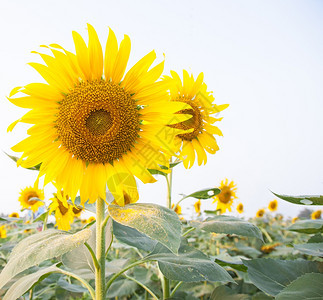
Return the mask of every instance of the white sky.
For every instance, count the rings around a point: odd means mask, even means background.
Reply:
[[[105,45],[109,25],[120,38],[127,33],[133,42],[129,67],[152,49],[156,50],[161,61],[166,54],[166,73],[172,69],[180,72],[184,68],[196,74],[203,72],[209,89],[214,91],[217,104],[229,103],[230,107],[222,113],[224,120],[218,124],[225,136],[218,139],[220,150],[217,154],[208,156],[208,163],[204,166],[185,170],[182,166],[175,168],[173,200],[180,200],[180,193],[190,193],[203,188],[217,186],[223,178],[227,177],[238,183],[238,198],[244,203],[247,217],[254,215],[257,209],[264,207],[274,198],[270,191],[288,194],[321,194],[323,187],[323,161],[322,157],[323,141],[323,100],[323,62],[322,58],[323,48],[323,1],[298,0],[263,1],[259,0],[183,1],[85,1],[81,0],[21,1],[0,1],[0,31],[1,35],[0,60],[0,129],[1,149],[12,154],[9,149],[25,136],[25,127],[19,124],[13,133],[6,134],[7,126],[22,115],[25,111],[14,106],[6,98],[13,87],[41,81],[40,75],[25,63],[38,60],[37,55],[29,53],[33,50],[38,51],[41,44],[58,43],[70,50],[74,51],[71,33],[74,29],[86,37],[86,22],[91,23],[98,32],[101,42]],[[20,189],[33,184],[37,172],[17,168],[9,158],[0,153],[0,212],[8,213],[19,210],[18,196]],[[165,182],[161,177],[158,183],[139,186],[141,201],[165,204]],[[279,201],[279,211],[287,216],[295,216],[302,207]],[[202,204],[204,209],[216,208],[207,201]],[[185,205],[191,207],[194,201],[188,200]]]

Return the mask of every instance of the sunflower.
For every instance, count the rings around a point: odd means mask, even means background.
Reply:
[[[91,216],[87,219],[87,223],[90,223],[96,220],[97,219],[93,216]]]
[[[275,250],[275,248],[281,245],[281,243],[273,243],[275,244],[264,245],[261,247],[261,251],[267,254],[268,254]]]
[[[53,181],[73,199],[80,193],[82,204],[88,200],[92,204],[99,197],[106,199],[106,184],[118,205],[124,205],[124,197],[130,203],[138,201],[138,192],[134,175],[146,184],[156,181],[147,169],[160,169],[160,165],[167,166],[174,149],[174,138],[180,131],[170,129],[167,125],[172,124],[174,113],[184,108],[183,104],[170,102],[165,81],[157,81],[163,71],[164,61],[152,68],[151,67],[157,56],[153,50],[142,58],[125,74],[131,46],[129,38],[126,34],[119,46],[114,32],[110,29],[104,53],[96,32],[92,26],[88,24],[89,41],[88,46],[78,32],[73,32],[76,55],[55,43],[45,47],[52,55],[38,53],[47,65],[36,63],[29,63],[48,83],[31,83],[22,88],[14,88],[8,99],[15,105],[32,109],[8,127],[10,132],[18,122],[34,124],[27,132],[30,136],[11,148],[16,152],[24,152],[16,164],[26,168],[40,164],[39,178],[44,176],[44,185]],[[183,115],[178,121],[186,120],[191,116]],[[23,93],[21,97],[14,96],[18,93]]]
[[[182,209],[180,205],[176,205],[175,209],[174,208],[175,205],[173,203],[171,207],[175,212],[176,214],[181,215],[182,213]]]
[[[294,219],[293,217],[291,221],[292,223],[293,224],[300,219],[298,217],[294,217]]]
[[[213,154],[219,149],[214,135],[222,136],[222,133],[218,127],[211,125],[216,122],[222,120],[222,118],[215,118],[210,115],[218,113],[228,107],[228,105],[219,105],[213,104],[214,98],[212,92],[208,92],[206,84],[203,81],[203,73],[199,74],[195,81],[192,74],[191,77],[187,71],[183,70],[183,83],[177,72],[171,71],[171,76],[165,76],[164,79],[171,82],[170,87],[171,100],[174,102],[181,102],[187,104],[188,108],[182,110],[176,113],[176,118],[183,114],[190,115],[191,119],[177,122],[169,127],[188,131],[177,135],[175,139],[175,142],[183,160],[183,164],[185,168],[189,168],[193,166],[195,159],[195,151],[198,165],[205,164],[207,160],[206,152]]]
[[[213,203],[217,202],[217,210],[220,209],[222,214],[223,213],[227,210],[231,212],[231,208],[234,199],[237,199],[236,193],[237,187],[236,189],[236,184],[232,181],[229,183],[228,179],[226,179],[221,181],[220,190],[222,191],[212,199],[214,199]]]
[[[311,219],[320,219],[321,217],[321,210],[316,210],[318,211],[314,211],[311,215]]]
[[[7,237],[7,233],[5,225],[1,225],[3,226],[0,226],[0,238],[6,238]]]
[[[244,204],[240,203],[236,206],[238,207],[236,208],[238,213],[240,214],[243,213],[244,209],[243,205]]]
[[[75,215],[73,211],[74,206],[67,203],[66,199],[68,199],[68,196],[62,192],[57,192],[59,193],[54,193],[54,197],[50,199],[52,202],[49,206],[49,215],[53,212],[55,212],[56,225],[59,230],[62,230],[69,231],[74,220]]]
[[[199,199],[198,201],[194,203],[195,212],[199,215],[201,214],[201,202]]]
[[[278,205],[278,201],[276,199],[272,201],[271,201],[268,206],[268,209],[273,212],[277,210]]]
[[[33,187],[29,186],[31,187],[25,187],[27,188],[21,190],[20,195],[18,199],[22,207],[28,209],[32,210],[35,214],[39,207],[44,205],[44,202],[43,202],[39,200],[44,200],[44,194],[43,190]]]
[[[256,214],[256,217],[259,218],[264,216],[265,212],[265,210],[263,209],[259,209]]]
[[[15,212],[11,213],[8,217],[13,218],[19,218],[19,213]]]

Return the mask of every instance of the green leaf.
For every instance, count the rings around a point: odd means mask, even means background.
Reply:
[[[215,196],[221,192],[221,190],[217,188],[211,188],[207,189],[204,189],[193,193],[186,196],[184,197],[187,198],[192,197],[194,198],[204,200],[202,199],[207,199],[211,198]]]
[[[59,256],[73,249],[86,241],[91,236],[91,231],[87,229],[78,232],[74,234],[70,234],[66,232],[52,229],[50,229],[30,236],[24,239],[16,245],[11,254],[8,262],[0,274],[0,289],[12,278],[19,273],[48,259]]]
[[[208,218],[204,221],[192,221],[188,224],[193,227],[209,232],[240,235],[250,237],[255,237],[261,240],[263,240],[261,231],[258,227],[253,224],[241,219],[230,216],[223,215],[220,215]]]
[[[280,300],[296,300],[300,299],[313,300],[323,300],[323,274],[315,273],[308,273],[301,276],[294,281],[285,288],[279,293],[275,299]]]
[[[317,234],[309,238],[310,239],[306,242],[309,243],[322,243],[323,241],[323,235],[321,234]]]
[[[135,229],[153,239],[158,241],[175,253],[176,253],[180,245],[181,237],[181,223],[177,215],[173,210],[154,204],[139,204],[130,204],[123,207],[114,205],[109,205],[108,208],[109,213],[113,220],[121,224]]]
[[[225,300],[242,300],[249,299],[249,296],[244,294],[235,294],[235,292],[231,289],[228,287],[222,285],[214,289],[214,290],[209,299],[210,300],[220,300],[218,299]]]
[[[246,259],[246,257],[232,256],[231,256],[227,253],[219,253],[221,254],[214,257],[216,263],[223,267],[226,266],[227,266],[239,271],[247,272],[247,268],[243,263],[241,259],[241,258]]]
[[[77,196],[75,199],[74,204],[73,202],[69,200],[70,204],[74,205],[79,208],[82,209],[84,209],[93,213],[96,213],[96,204],[94,203],[90,204],[86,201],[83,205],[83,206],[80,204],[81,202],[80,196]]]
[[[80,285],[70,283],[65,280],[66,279],[60,278],[57,283],[58,286],[70,292],[75,293],[81,293],[88,292],[88,290]]]
[[[159,170],[153,169],[148,169],[149,172],[153,175],[161,175],[166,177],[167,175],[167,173],[165,173]]]
[[[145,251],[153,251],[153,250],[157,243],[157,241],[150,238],[146,235],[133,228],[126,226],[123,225],[117,222],[113,222],[113,233],[114,235],[119,241],[131,246],[132,246]]]
[[[287,230],[310,234],[315,233],[323,232],[323,219],[317,219],[315,220],[310,219],[306,220],[300,220],[296,222],[289,227],[288,226]]]
[[[38,164],[35,166],[28,168],[25,169],[40,171],[39,170],[41,166],[41,163],[39,164]],[[19,157],[14,156],[10,155],[5,152],[4,153],[15,162],[17,162],[19,159]]]
[[[283,289],[300,276],[301,276],[307,273],[318,273],[322,272],[323,268],[323,262],[318,262],[302,260],[294,260],[294,261],[259,258],[260,259],[248,260],[244,260],[243,262],[248,268],[248,274],[251,281],[261,290],[268,294],[275,296],[280,293]]]
[[[45,211],[44,213],[40,214],[37,218],[33,220],[33,223],[40,222],[44,222],[47,217],[47,216],[49,212],[50,211]]]
[[[169,279],[187,282],[208,281],[229,282],[233,282],[232,278],[224,269],[214,262],[210,260],[207,256],[200,251],[189,246],[183,243],[179,249],[178,255],[171,252],[161,244],[157,244],[153,252],[143,259],[146,260],[157,260],[161,272]]]
[[[323,257],[323,244],[322,242],[320,243],[314,243],[300,244],[296,244],[295,243],[294,248],[302,253],[309,255]]]
[[[138,287],[138,285],[133,281],[126,279],[120,278],[120,279],[113,282],[109,289],[108,293],[107,298],[112,298],[126,296],[134,293]]]
[[[311,195],[294,196],[282,195],[274,193],[273,194],[275,195],[281,199],[282,199],[291,203],[302,205],[323,205],[323,195],[309,196]]]
[[[60,272],[60,269],[55,266],[52,266],[47,268],[37,271],[37,272],[26,275],[17,280],[8,290],[3,299],[4,300],[10,300],[17,299],[22,295],[28,291],[32,286],[38,282],[42,281],[43,279],[49,275],[54,272]]]

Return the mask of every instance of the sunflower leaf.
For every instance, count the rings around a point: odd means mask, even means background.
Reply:
[[[45,231],[32,235],[24,239],[15,246],[9,258],[8,262],[0,274],[0,289],[12,278],[19,273],[48,259],[59,256],[73,249],[88,240],[92,232],[88,229],[80,231],[74,234],[70,234],[66,232],[52,229],[50,229]]]
[[[134,204],[130,204],[123,207],[109,204],[108,209],[110,215],[114,221],[126,226],[133,228],[154,240],[157,240],[168,248],[173,252],[176,253],[180,245],[181,237],[181,223],[177,215],[174,211],[155,204],[140,204],[136,203]]]
[[[307,220],[300,220],[296,222],[289,227],[288,226],[287,230],[310,234],[315,233],[323,232],[323,221],[322,219],[318,219],[314,220],[309,219]]]
[[[217,188],[211,188],[207,189],[204,189],[193,193],[186,196],[185,197],[185,198],[189,198],[190,197],[203,200],[211,198],[217,195],[221,192],[221,190]]]
[[[316,195],[314,196],[308,195],[294,196],[277,194],[273,192],[272,191],[273,194],[281,199],[282,199],[291,203],[302,205],[323,205],[323,195]]]
[[[258,227],[253,224],[241,219],[235,217],[223,215],[217,215],[219,216],[210,217],[203,221],[193,221],[189,222],[190,226],[209,232],[228,234],[233,234],[251,237],[255,237],[263,241],[262,233]]]

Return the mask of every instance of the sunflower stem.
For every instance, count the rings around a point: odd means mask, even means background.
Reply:
[[[104,221],[105,203],[103,199],[99,197],[96,203],[96,256],[98,263],[96,267],[95,274],[95,300],[103,300],[105,292],[105,246]]]

